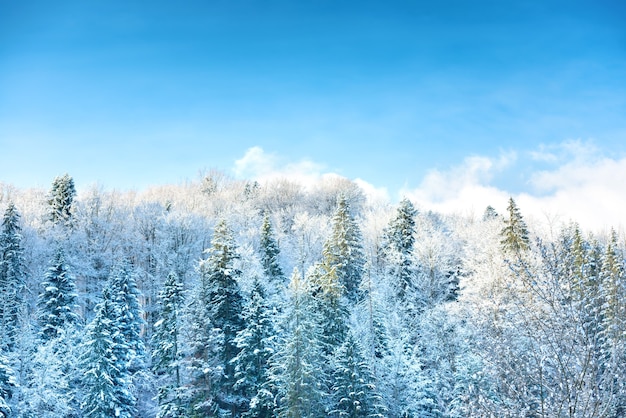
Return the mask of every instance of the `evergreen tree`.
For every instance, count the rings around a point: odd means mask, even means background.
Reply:
[[[0,354],[0,416],[5,417],[10,417],[11,409],[9,406],[9,401],[16,386],[16,382],[13,369],[10,367],[8,359],[4,355]]]
[[[332,221],[332,230],[331,235],[324,245],[323,254],[324,259],[323,264],[328,270],[334,269],[339,283],[343,288],[345,294],[350,301],[355,302],[362,299],[359,288],[364,270],[365,260],[362,245],[362,239],[360,230],[350,211],[346,198],[342,195],[339,199],[337,209]]]
[[[231,231],[223,220],[216,225],[207,259],[200,262],[200,285],[196,299],[196,315],[195,322],[200,335],[196,337],[194,358],[210,363],[211,349],[217,350],[217,358],[221,372],[216,382],[206,385],[206,376],[202,377],[197,383],[208,388],[211,393],[201,395],[200,404],[204,403],[212,397],[223,412],[237,417],[243,408],[243,401],[233,388],[236,381],[233,360],[239,352],[235,339],[244,326],[241,316],[243,301],[237,280],[241,273],[234,265],[235,260],[239,258]],[[195,409],[205,409],[202,405],[195,405]],[[220,341],[218,347],[213,343]],[[209,342],[211,346],[204,345]]]
[[[40,334],[44,340],[49,340],[55,338],[68,326],[79,324],[79,317],[76,312],[77,308],[77,296],[75,282],[65,258],[65,254],[63,249],[59,247],[54,255],[49,267],[45,274],[44,279],[42,283],[43,291],[39,296],[38,304],[39,308],[38,316],[41,329]]]
[[[507,210],[508,217],[504,219],[505,226],[501,232],[501,244],[504,251],[511,254],[518,255],[529,249],[529,244],[528,229],[519,209],[516,204],[513,198],[510,198]]]
[[[394,286],[400,299],[404,299],[406,295],[414,286],[414,282],[415,268],[413,258],[413,254],[415,239],[415,217],[417,213],[412,203],[408,199],[404,199],[400,202],[396,215],[391,221],[385,232],[384,254],[388,264],[389,272],[395,281]]]
[[[357,418],[355,417],[383,418],[385,410],[382,404],[382,398],[377,392],[372,374],[368,365],[365,360],[360,347],[353,335],[349,333],[343,345],[336,351],[333,361],[333,384],[332,389],[333,409],[330,416]]]
[[[128,417],[133,418],[135,410],[135,399],[131,391],[131,377],[127,367],[130,355],[129,350],[122,332],[119,326],[120,316],[119,308],[112,295],[111,289],[105,288],[102,294],[102,300],[96,307],[94,320],[86,327],[86,335],[83,343],[80,364],[83,372],[82,385],[86,391],[81,408],[85,417],[92,418]]]
[[[278,260],[280,252],[278,244],[275,238],[273,230],[268,213],[265,213],[261,231],[260,243],[261,261],[264,271],[268,278],[276,282],[284,281],[284,275]]]
[[[142,313],[142,309],[139,303],[139,292],[134,275],[128,262],[123,262],[118,266],[114,267],[109,278],[109,287],[113,297],[113,301],[119,310],[118,327],[125,342],[128,348],[130,366],[132,371],[134,372],[143,367],[143,359],[146,353],[144,343],[141,334],[141,329],[144,324]]]
[[[0,236],[0,344],[0,348],[11,350],[16,344],[16,332],[23,303],[23,290],[25,283],[24,250],[22,246],[22,239],[20,221],[20,216],[14,204],[10,202],[4,214]]]
[[[155,330],[152,339],[153,350],[152,355],[154,371],[158,374],[163,374],[164,384],[159,387],[158,397],[159,407],[158,418],[176,418],[184,416],[184,409],[180,397],[181,379],[180,362],[181,358],[180,341],[180,316],[183,300],[183,285],[179,281],[178,276],[173,272],[168,275],[163,289],[159,295],[159,303],[161,307],[159,320],[154,324]]]
[[[248,303],[245,308],[242,316],[246,325],[244,329],[239,332],[235,340],[240,352],[233,360],[235,367],[235,390],[239,391],[250,404],[250,408],[246,416],[253,417],[271,417],[273,408],[273,397],[270,392],[269,379],[269,361],[274,352],[275,342],[275,331],[271,316],[273,312],[267,302],[264,289],[258,279],[255,279]],[[269,397],[271,404],[266,404]]]
[[[50,207],[50,219],[54,224],[61,225],[66,225],[71,221],[72,213],[72,206],[76,193],[73,179],[67,174],[54,178],[54,180],[48,198],[48,203]]]
[[[301,280],[299,271],[295,268],[290,285],[290,301],[283,326],[284,329],[277,353],[272,359],[271,374],[273,384],[277,392],[276,401],[277,405],[276,411],[278,418],[319,418],[327,415],[324,405],[325,389],[327,383],[321,365],[324,359],[322,351],[320,327],[313,300],[310,286]]]

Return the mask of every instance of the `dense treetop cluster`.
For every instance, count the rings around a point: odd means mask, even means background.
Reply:
[[[296,417],[621,417],[626,415],[626,294],[624,237],[615,232],[590,234],[573,223],[549,226],[528,220],[512,198],[503,214],[488,206],[481,217],[440,215],[403,198],[397,205],[369,200],[354,182],[338,177],[324,178],[307,187],[284,179],[263,183],[234,180],[220,172],[208,172],[199,181],[136,192],[115,192],[93,187],[77,193],[73,178],[66,174],[53,180],[50,190],[22,190],[0,183],[0,417]]]

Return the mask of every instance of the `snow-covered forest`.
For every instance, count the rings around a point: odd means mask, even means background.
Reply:
[[[492,203],[508,208],[498,213],[490,206],[478,215],[443,216],[404,199],[398,204],[370,201],[353,181],[331,176],[306,186],[284,179],[261,183],[233,179],[218,171],[209,171],[195,181],[136,192],[116,192],[95,185],[78,193],[69,174],[52,179],[50,188],[22,190],[0,182],[0,351],[0,417],[277,417],[626,417],[626,295],[624,237],[615,232],[584,231],[574,223],[555,225],[526,218],[514,200]]]

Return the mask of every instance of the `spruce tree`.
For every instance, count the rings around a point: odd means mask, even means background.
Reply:
[[[359,289],[364,271],[365,259],[362,246],[362,239],[360,230],[354,218],[350,212],[350,207],[344,195],[339,198],[337,209],[332,221],[332,230],[331,235],[325,243],[323,250],[323,264],[328,270],[334,269],[338,280],[342,287],[345,294],[350,301],[355,302],[363,298]]]
[[[159,412],[157,416],[161,418],[175,418],[184,416],[184,407],[180,398],[181,380],[180,359],[181,361],[180,332],[181,320],[180,316],[183,302],[183,286],[174,272],[168,275],[163,288],[159,295],[160,317],[154,325],[155,329],[152,339],[153,350],[152,355],[153,370],[159,375],[163,375],[162,379],[163,383],[158,390]]]
[[[74,278],[71,274],[65,258],[65,252],[60,246],[56,251],[45,274],[44,279],[42,283],[43,291],[39,296],[38,304],[39,308],[38,315],[40,327],[40,334],[43,340],[47,340],[54,339],[69,326],[75,325],[79,323],[79,317],[76,312],[77,308],[77,296]]]
[[[503,250],[507,253],[519,256],[525,251],[529,249],[529,244],[528,229],[519,209],[516,204],[513,198],[511,196],[507,209],[507,216],[504,220],[505,225],[500,234],[502,238],[501,243]]]
[[[72,215],[72,206],[76,193],[73,179],[67,173],[62,176],[56,177],[53,182],[48,199],[48,203],[50,207],[49,219],[55,224],[60,225],[65,225],[70,223]]]
[[[415,265],[414,267],[413,255],[415,239],[415,217],[417,213],[412,203],[407,199],[403,199],[399,204],[396,215],[390,222],[385,232],[384,254],[388,264],[389,274],[394,278],[397,295],[401,300],[405,298],[407,293],[414,287]]]
[[[330,416],[355,418],[359,417],[378,418],[383,418],[385,410],[382,404],[382,399],[376,389],[374,378],[368,365],[365,360],[360,347],[353,335],[349,333],[345,341],[337,350],[332,361],[333,371],[333,381],[332,390],[333,408]]]
[[[278,257],[279,259],[280,250],[274,234],[268,213],[266,213],[264,217],[261,231],[260,242],[261,263],[267,277],[274,282],[280,282],[284,280],[284,275],[279,263]]]
[[[324,373],[324,368],[320,366],[324,360],[321,340],[322,336],[310,286],[300,278],[300,274],[296,268],[293,273],[289,288],[290,298],[283,326],[283,331],[278,351],[272,359],[271,374],[272,382],[277,391],[276,400],[276,411],[278,418],[319,418],[327,415],[324,403],[325,391],[327,380]]]
[[[4,214],[0,236],[0,349],[11,350],[16,344],[16,332],[23,303],[23,290],[25,283],[24,250],[22,244],[22,239],[19,213],[13,203],[9,204]]]
[[[9,401],[16,387],[15,375],[13,369],[10,367],[8,359],[4,355],[0,354],[0,416],[5,417],[10,417],[11,409],[9,406]]]
[[[131,391],[131,377],[127,367],[130,355],[129,350],[122,332],[119,326],[120,316],[119,308],[109,288],[104,288],[102,295],[102,299],[96,307],[94,320],[86,327],[86,335],[83,343],[80,364],[83,373],[82,385],[85,390],[84,398],[81,408],[85,417],[92,418],[108,418],[112,417],[129,418],[133,417],[135,412],[135,399]]]
[[[242,316],[245,323],[245,328],[239,332],[235,340],[240,352],[233,360],[235,367],[235,387],[250,404],[246,416],[259,418],[272,416],[273,401],[269,384],[269,361],[275,349],[276,344],[275,340],[276,334],[271,316],[273,312],[267,301],[263,287],[257,278],[255,279],[249,299]],[[268,398],[271,399],[271,404],[267,403]]]
[[[116,305],[119,311],[118,326],[128,348],[130,365],[132,371],[134,372],[143,367],[143,361],[145,354],[145,346],[141,334],[141,329],[144,324],[142,313],[142,309],[139,303],[139,298],[140,294],[130,265],[126,260],[113,268],[110,276],[108,285],[113,296],[113,301]]]
[[[243,301],[237,280],[241,273],[234,264],[239,257],[231,230],[224,221],[220,221],[215,228],[207,259],[200,262],[200,282],[196,297],[194,310],[195,314],[194,322],[198,333],[194,343],[196,361],[208,363],[203,369],[210,370],[211,357],[215,356],[220,370],[219,377],[213,382],[207,382],[208,377],[205,373],[196,376],[196,383],[208,389],[211,393],[203,393],[202,389],[196,399],[196,409],[214,408],[209,399],[214,400],[222,413],[229,413],[233,416],[237,416],[243,408],[242,399],[233,387],[236,381],[233,360],[239,352],[235,339],[244,326],[241,316]],[[217,353],[210,353],[213,349]]]

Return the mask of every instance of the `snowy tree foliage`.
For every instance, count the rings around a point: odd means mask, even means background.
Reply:
[[[76,194],[73,178],[66,174],[62,176],[56,177],[53,182],[48,198],[49,210],[49,219],[55,224],[66,225],[71,221],[72,213],[72,207]]]
[[[130,356],[130,351],[123,334],[123,330],[119,327],[121,313],[110,288],[104,288],[102,295],[102,300],[96,308],[95,319],[86,327],[80,362],[83,375],[81,384],[85,392],[81,408],[85,417],[94,418],[127,417],[134,417],[136,400],[132,394],[131,377],[128,367]]]
[[[339,199],[336,211],[332,220],[332,227],[331,236],[326,240],[323,250],[323,264],[328,271],[333,270],[339,283],[343,287],[343,291],[349,300],[355,302],[361,299],[360,288],[365,262],[365,258],[362,246],[362,239],[360,230],[350,210],[349,204],[343,195]]]
[[[124,261],[114,268],[109,279],[108,286],[113,297],[113,301],[119,311],[119,315],[117,319],[117,325],[121,333],[128,350],[129,360],[131,369],[134,371],[142,367],[142,360],[145,355],[145,347],[143,339],[141,335],[141,329],[144,323],[141,307],[139,301],[140,294],[130,264]]]
[[[77,293],[74,278],[71,274],[66,260],[65,251],[59,247],[56,251],[46,272],[42,283],[43,291],[39,296],[38,306],[39,306],[38,316],[41,329],[40,334],[44,340],[49,340],[55,338],[67,328],[79,324],[80,318],[77,312],[78,308],[77,301]]]
[[[276,240],[268,212],[264,217],[261,232],[260,243],[261,261],[264,271],[268,278],[274,281],[281,281],[285,278],[279,262],[280,249]]]
[[[264,290],[258,278],[254,283],[247,303],[243,312],[242,317],[246,325],[244,329],[240,331],[235,339],[237,346],[240,350],[237,356],[232,360],[235,367],[235,375],[236,381],[234,387],[244,398],[248,404],[247,416],[264,417],[271,416],[273,404],[267,405],[267,399],[272,398],[269,377],[270,359],[275,351],[276,341],[276,332],[272,317],[276,312],[268,303]]]
[[[25,283],[25,270],[24,249],[22,243],[22,229],[20,223],[20,216],[14,204],[10,202],[4,214],[0,236],[0,339],[0,348],[5,350],[13,348],[16,342],[16,332],[20,318],[20,312],[23,308],[23,290]]]
[[[182,355],[181,344],[181,328],[182,321],[181,317],[184,297],[183,292],[183,286],[175,272],[171,272],[167,278],[162,291],[159,296],[160,312],[160,319],[154,324],[155,330],[152,339],[152,362],[153,368],[157,374],[162,377],[158,395],[159,409],[158,417],[171,418],[184,416],[184,406],[179,396],[181,388],[181,359]]]
[[[613,231],[587,231],[577,225],[523,218],[514,201],[493,202],[483,215],[445,215],[420,207],[419,213],[408,199],[395,204],[366,200],[358,185],[344,178],[324,178],[307,185],[283,179],[253,183],[213,171],[197,181],[130,192],[108,191],[97,185],[76,196],[70,176],[55,179],[53,190],[21,190],[0,182],[0,207],[4,214],[0,234],[0,417],[135,417],[139,418],[262,417],[519,417],[618,418],[626,415],[626,240],[622,225]],[[295,270],[290,282],[281,272]]]
[[[387,263],[387,267],[391,276],[395,280],[393,284],[399,297],[403,299],[408,291],[409,293],[413,286],[415,267],[413,258],[413,254],[415,239],[415,217],[417,213],[412,203],[407,198],[400,202],[396,215],[390,222],[385,232],[385,242],[383,250]]]
[[[208,257],[200,262],[200,281],[196,293],[193,310],[193,319],[198,334],[193,337],[196,375],[195,385],[200,391],[195,397],[196,404],[193,408],[204,413],[230,413],[236,416],[244,407],[245,401],[234,388],[236,382],[234,360],[240,350],[235,340],[237,335],[245,326],[241,317],[243,300],[237,280],[241,273],[234,264],[239,257],[232,233],[225,221],[220,221],[215,227],[210,247],[207,251]]]
[[[513,198],[510,198],[507,210],[507,216],[504,221],[505,225],[501,232],[502,239],[501,243],[504,251],[516,255],[518,255],[529,248],[529,239],[527,226],[516,203]]]

